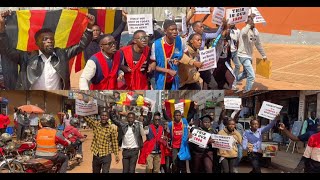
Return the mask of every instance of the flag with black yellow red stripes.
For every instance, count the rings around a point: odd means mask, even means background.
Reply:
[[[18,50],[29,51],[38,50],[34,36],[37,31],[43,28],[50,28],[55,34],[55,47],[64,48],[69,47],[78,43],[79,43],[83,33],[86,29],[88,22],[86,17],[86,13],[89,13],[95,16],[97,25],[101,27],[102,32],[107,33],[111,33],[121,24],[122,14],[121,10],[91,9],[78,9],[74,10],[66,9],[60,10],[23,10],[13,11],[11,15],[6,18],[6,31],[12,42],[12,46]],[[72,64],[76,61],[75,66],[76,73],[85,67],[84,53],[82,52],[69,61],[69,72],[72,68]]]

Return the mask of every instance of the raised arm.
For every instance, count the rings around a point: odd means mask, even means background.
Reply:
[[[81,39],[79,43],[75,45],[65,49],[67,56],[67,60],[69,60],[73,57],[80,53],[80,52],[84,51],[84,50],[89,44],[92,40],[93,35],[92,30],[92,26],[93,26],[95,21],[95,17],[93,15],[89,14],[87,15],[89,22],[87,28],[83,34]]]
[[[95,121],[88,116],[84,116],[84,121],[87,122],[87,123],[90,128],[95,129],[96,127],[96,121]]]
[[[124,123],[119,120],[118,119],[118,118],[115,112],[114,111],[110,111],[109,113],[110,117],[110,119],[113,123],[119,127],[121,127],[125,126],[125,123]]]
[[[291,133],[285,126],[283,123],[279,123],[280,125],[279,129],[283,131],[281,132],[284,132],[287,137],[293,141],[300,141],[300,139],[296,136]]]
[[[120,37],[122,32],[123,32],[126,26],[127,22],[127,12],[123,10],[122,11],[122,21],[115,31],[110,34],[116,39],[118,39],[118,37]]]
[[[270,123],[266,126],[262,128],[261,129],[261,133],[264,133],[268,131],[276,124],[277,120],[275,120],[281,116],[278,115],[275,119],[270,122],[272,123]]]

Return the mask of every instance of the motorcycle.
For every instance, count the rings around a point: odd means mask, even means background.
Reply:
[[[26,161],[22,162],[24,169],[25,169],[24,172],[29,173],[57,173],[60,169],[62,164],[61,163],[53,162],[52,160],[41,158],[36,158]]]
[[[16,144],[13,142],[9,142],[6,144],[1,144],[0,147],[0,173],[15,173],[24,172],[23,166],[22,165],[20,161],[17,157],[15,153],[16,152],[17,152]]]

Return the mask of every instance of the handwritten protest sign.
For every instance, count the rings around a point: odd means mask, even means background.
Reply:
[[[270,120],[273,120],[281,110],[283,106],[275,104],[265,101],[264,100],[261,108],[258,114],[258,116],[263,117]]]
[[[210,14],[210,7],[195,7],[195,14]]]
[[[181,103],[174,104],[175,110],[180,110],[182,115],[184,112],[184,103],[183,102],[179,102]]]
[[[213,135],[212,133],[211,138],[216,142],[212,143],[212,147],[215,148],[217,148],[227,150],[231,150],[233,146],[234,142],[234,138],[231,136],[226,136],[214,134]]]
[[[251,7],[251,13],[254,13],[256,15],[254,19],[254,23],[257,23],[255,24],[260,23],[266,23],[265,19],[263,18],[261,14],[256,7]]]
[[[248,17],[249,11],[249,7],[239,7],[241,8],[237,8],[227,9],[226,12],[226,19],[228,19],[228,23],[231,24],[235,24],[243,22],[246,22]]]
[[[203,71],[215,68],[217,67],[216,55],[216,51],[215,47],[214,47],[210,49],[202,50],[200,52],[200,62],[203,62],[203,66],[199,69],[199,71]]]
[[[155,103],[157,102],[149,98],[145,97],[144,96],[144,101],[146,101],[146,102],[151,104],[151,111],[154,111],[155,109]]]
[[[189,139],[189,141],[193,143],[198,145],[203,148],[206,148],[207,146],[208,141],[211,135],[210,133],[197,129],[194,129],[192,132],[192,138]]]
[[[182,21],[182,33],[183,35],[187,34],[188,30],[186,20],[186,16],[182,14],[181,13]]]
[[[223,7],[214,7],[214,9],[212,17],[212,23],[220,25],[222,25],[222,21],[225,15],[225,8]]]
[[[153,27],[152,14],[130,14],[132,15],[127,15],[127,21],[129,34],[134,34],[135,31],[139,30],[143,30],[148,34],[153,34]]]
[[[81,100],[76,99],[75,103],[76,105],[76,109],[75,107],[76,113],[76,114],[82,116],[86,116],[96,114],[98,114],[98,109],[97,100],[94,100],[87,103]]]
[[[240,110],[240,106],[242,103],[242,99],[240,98],[224,98],[224,101],[225,109],[227,109]]]

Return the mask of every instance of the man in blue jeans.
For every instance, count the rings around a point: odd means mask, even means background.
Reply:
[[[239,39],[238,56],[240,62],[243,66],[243,72],[237,76],[237,80],[238,82],[245,78],[247,78],[247,80],[244,93],[245,92],[250,91],[252,88],[255,78],[255,73],[252,65],[253,47],[255,45],[257,49],[262,56],[262,57],[265,61],[267,58],[263,48],[260,41],[259,34],[258,30],[255,27],[255,25],[253,19],[256,16],[252,13],[248,18],[246,25],[241,31]]]

